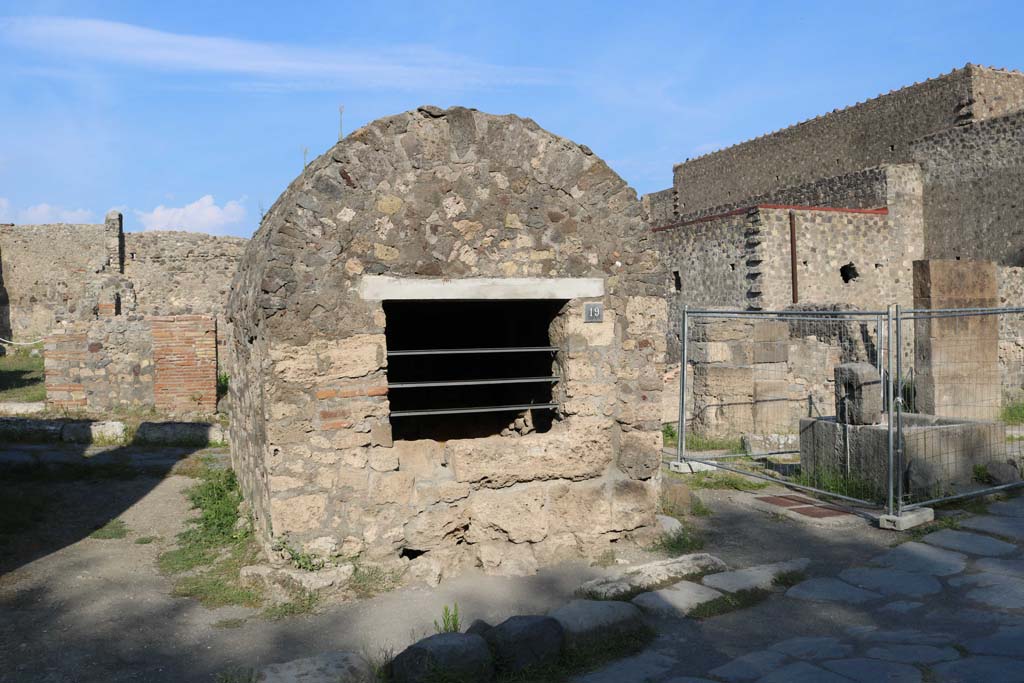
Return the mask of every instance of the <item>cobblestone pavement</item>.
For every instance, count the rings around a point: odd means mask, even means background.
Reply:
[[[900,682],[1011,682],[1024,680],[1024,496],[989,505],[987,513],[965,516],[954,525],[902,544],[831,575],[812,576],[754,608],[704,620],[678,619],[661,621],[657,640],[644,652],[578,679],[579,683],[643,682],[656,683],[696,683],[706,681],[781,683]]]

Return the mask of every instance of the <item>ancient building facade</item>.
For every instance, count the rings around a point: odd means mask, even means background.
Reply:
[[[231,385],[233,461],[263,540],[331,559],[359,557],[386,563],[410,562],[411,573],[433,580],[456,567],[475,566],[500,573],[523,573],[554,560],[597,553],[619,539],[648,533],[654,522],[660,472],[660,397],[665,348],[666,302],[660,290],[663,276],[634,192],[589,149],[544,131],[531,120],[461,109],[422,108],[368,124],[313,161],[272,207],[247,249],[232,287],[229,308],[236,376]]]

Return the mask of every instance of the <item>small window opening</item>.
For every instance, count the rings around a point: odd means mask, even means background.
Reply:
[[[858,278],[859,277],[859,273],[855,265],[852,262],[845,265],[840,268],[840,274],[844,283],[848,283]]]
[[[136,253],[134,252],[130,252],[130,260],[134,261],[136,257]]]
[[[389,398],[393,438],[397,440],[475,438],[511,432],[547,432],[556,416],[553,389],[559,379],[549,330],[566,302],[545,300],[510,300],[502,301],[387,301],[383,304],[386,320]]]
[[[122,302],[120,294],[115,294],[114,299],[114,315],[119,317],[122,313]]]
[[[675,291],[680,292],[682,289],[682,285],[680,272],[677,269],[672,272],[674,284]]]
[[[894,152],[896,147],[895,144],[893,144],[889,146],[889,150],[892,152]]]
[[[877,263],[875,263],[874,266],[875,269],[881,269],[882,265],[883,264]]]
[[[429,551],[414,549],[406,547],[401,550],[400,557],[405,558],[412,560],[417,558],[427,553]]]
[[[735,271],[736,267],[736,264],[734,263],[730,263],[729,266],[731,271]]]
[[[806,267],[808,265],[808,261],[807,260],[803,260],[802,262],[802,266]]]

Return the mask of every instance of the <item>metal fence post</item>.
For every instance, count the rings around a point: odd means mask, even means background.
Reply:
[[[896,418],[896,436],[895,440],[896,472],[899,476],[894,477],[897,488],[895,500],[896,504],[896,515],[902,515],[903,485],[903,434],[902,425],[903,401],[904,389],[903,391],[902,344],[902,312],[900,304],[895,305],[896,344],[897,353],[896,360]]]
[[[888,477],[887,509],[889,514],[894,514],[895,509],[894,502],[894,432],[893,361],[892,353],[893,343],[893,308],[891,304],[887,310],[887,317],[886,344],[888,352],[885,388],[886,393],[888,445],[887,447]]]
[[[682,462],[685,456],[686,448],[686,398],[688,358],[688,306],[684,305],[682,310],[681,331],[681,349],[679,410],[677,430],[677,462]]]

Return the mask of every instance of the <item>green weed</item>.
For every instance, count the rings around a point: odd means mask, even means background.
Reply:
[[[1003,407],[1001,413],[1001,420],[1005,423],[1011,425],[1024,425],[1024,401],[1018,402],[1010,403]]]
[[[703,517],[712,516],[712,510],[708,507],[697,497],[691,495],[690,513],[694,516]]]
[[[731,489],[741,491],[751,491],[764,489],[768,486],[767,482],[755,480],[737,474],[726,472],[714,472],[706,471],[684,476],[692,489]]]
[[[23,402],[35,402],[44,401],[46,397],[44,381],[44,360],[42,356],[30,356],[27,347],[22,347],[15,351],[9,351],[7,355],[0,357],[0,401]]]
[[[794,570],[781,573],[775,576],[773,580],[773,585],[783,588],[789,588],[803,582],[807,577],[804,572],[798,570]]]
[[[752,589],[722,595],[718,598],[702,604],[689,612],[688,616],[695,619],[704,619],[752,606],[766,599],[772,592],[767,590]]]
[[[442,612],[442,619],[440,623],[435,619],[434,624],[436,633],[457,633],[461,632],[461,624],[458,607],[458,603],[453,603],[452,609],[445,605]]]
[[[134,541],[135,544],[144,545],[150,544],[160,539],[159,537],[153,536],[141,536]]]
[[[115,539],[124,539],[128,534],[129,529],[124,521],[119,519],[112,519],[103,526],[90,533],[89,538],[106,540]]]
[[[739,454],[744,452],[741,440],[737,438],[708,437],[697,434],[687,433],[686,438],[686,448],[688,452],[717,451],[724,451],[728,454]]]
[[[354,572],[349,582],[349,587],[358,598],[367,598],[394,589],[398,584],[401,575],[395,571],[390,571],[378,566],[356,563]]]
[[[308,614],[314,611],[320,600],[319,594],[314,591],[300,591],[293,593],[289,601],[269,607],[263,610],[262,615],[266,618],[272,620],[278,620],[286,618]]]
[[[666,553],[674,556],[699,550],[704,546],[704,541],[697,532],[685,524],[683,527],[673,532],[662,534],[651,547],[650,551]]]

